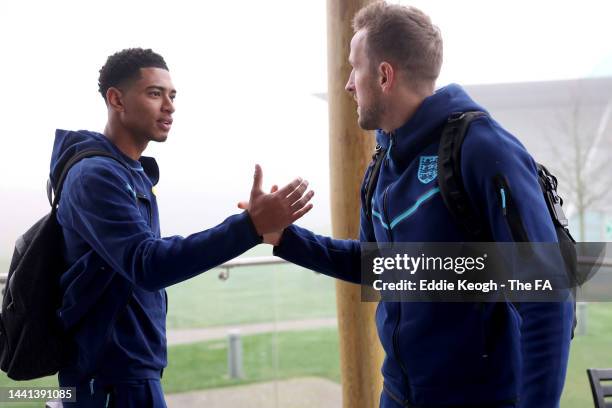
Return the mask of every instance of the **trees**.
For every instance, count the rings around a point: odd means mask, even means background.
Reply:
[[[612,186],[612,151],[611,146],[612,122],[612,95],[607,96],[605,104],[588,102],[580,88],[579,81],[570,92],[570,105],[557,110],[556,123],[551,132],[546,132],[551,152],[554,156],[550,166],[551,171],[559,177],[559,190],[566,203],[564,206],[569,219],[575,212],[578,218],[578,230],[579,234],[576,238],[581,241],[586,238],[586,215],[588,210],[608,210],[612,208],[610,202]]]

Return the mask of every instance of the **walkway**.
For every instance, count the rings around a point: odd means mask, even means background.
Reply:
[[[337,408],[342,406],[341,401],[341,385],[326,379],[308,377],[272,382],[261,383],[177,394],[166,395],[166,401],[169,408],[251,408]]]
[[[224,339],[228,337],[228,333],[233,330],[239,329],[241,336],[273,332],[292,331],[299,331],[312,329],[329,328],[337,328],[337,319],[335,318],[327,318],[287,321],[259,323],[238,325],[220,326],[208,328],[188,329],[176,329],[168,330],[167,335],[168,346],[211,340]]]

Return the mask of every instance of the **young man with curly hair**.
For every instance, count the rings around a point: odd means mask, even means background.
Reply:
[[[71,168],[65,180],[57,215],[64,237],[64,254],[68,267],[60,281],[64,294],[59,316],[73,343],[70,361],[58,374],[60,386],[76,388],[76,402],[63,404],[78,407],[166,407],[160,379],[167,362],[166,327],[167,297],[164,288],[195,276],[237,256],[261,242],[261,235],[287,226],[310,210],[313,191],[306,192],[308,183],[298,178],[282,188],[267,194],[261,190],[262,170],[256,166],[248,210],[228,218],[217,226],[188,236],[161,237],[157,203],[153,189],[160,176],[155,159],[141,155],[150,142],[165,142],[172,125],[176,92],[164,59],[149,49],[134,48],[121,51],[111,56],[100,71],[99,90],[107,105],[108,121],[103,132],[57,130],[51,162],[51,180],[55,187],[64,165],[77,154],[91,148],[107,154],[83,159]]]

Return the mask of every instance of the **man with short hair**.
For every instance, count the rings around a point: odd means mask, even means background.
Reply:
[[[262,235],[285,227],[311,210],[312,191],[306,192],[308,183],[299,178],[267,195],[261,190],[262,170],[257,164],[247,212],[229,217],[216,227],[187,236],[161,237],[157,204],[153,188],[160,175],[155,159],[141,155],[150,141],[165,142],[172,125],[176,92],[164,59],[149,49],[134,48],[121,51],[111,56],[100,71],[99,90],[106,103],[109,118],[103,133],[57,130],[51,162],[51,181],[56,188],[63,165],[80,152],[95,149],[107,154],[80,160],[72,167],[65,180],[57,215],[65,239],[64,254],[68,267],[60,282],[64,295],[59,317],[74,343],[72,359],[58,374],[60,385],[76,387],[76,402],[64,405],[79,407],[166,407],[159,378],[167,362],[166,329],[167,296],[164,288],[195,276],[239,255],[261,242]]]
[[[453,84],[433,92],[442,62],[442,39],[439,31],[425,14],[415,8],[378,2],[364,7],[354,18],[354,35],[351,41],[349,61],[353,68],[345,88],[356,99],[360,128],[376,131],[376,142],[386,151],[372,199],[372,216],[365,214],[365,181],[362,190],[360,240],[339,240],[320,236],[292,224],[281,233],[264,235],[264,241],[275,245],[274,254],[299,265],[349,282],[360,283],[360,242],[457,242],[476,241],[454,219],[442,199],[435,171],[441,130],[453,114],[471,111],[486,111],[469,97],[461,87]],[[381,301],[377,309],[376,321],[381,342],[386,353],[382,369],[384,388],[380,401],[380,407],[551,407],[558,407],[566,372],[573,315],[572,302],[530,303],[418,303]],[[516,219],[509,218],[504,194],[515,196],[513,207],[520,216],[526,240],[536,242],[557,242],[556,233],[539,185],[536,164],[520,142],[487,114],[472,121],[461,150],[461,176],[471,205],[486,223],[491,241],[518,241],[514,228]],[[507,180],[506,190],[500,191],[494,180],[500,174]],[[366,172],[367,181],[373,167],[372,163]]]

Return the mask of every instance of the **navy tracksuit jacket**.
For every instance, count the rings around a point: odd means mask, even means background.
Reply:
[[[77,153],[86,149],[98,149],[110,152],[124,164],[107,157],[94,157],[81,160],[70,171],[65,181],[57,215],[64,234],[64,255],[69,268],[62,276],[60,283],[64,293],[62,306],[58,312],[61,322],[73,335],[75,349],[72,364],[60,371],[60,382],[76,384],[94,377],[102,384],[129,383],[138,380],[159,380],[162,369],[166,366],[166,326],[167,298],[164,288],[190,278],[237,256],[261,242],[247,212],[232,216],[216,227],[184,237],[178,236],[161,238],[157,204],[153,188],[160,176],[155,159],[144,157],[137,162],[126,156],[104,136],[95,132],[57,130],[51,162],[51,181],[57,183],[62,165]]]
[[[416,303],[383,302],[378,305],[376,319],[379,336],[386,355],[382,369],[385,384],[380,406],[455,407],[492,407],[551,408],[558,407],[566,372],[573,315],[572,303],[523,303],[516,306],[508,303]],[[297,226],[288,227],[274,253],[284,259],[330,276],[356,283],[360,283],[360,242],[457,242],[470,240],[448,211],[440,195],[433,163],[437,160],[439,136],[448,117],[453,113],[485,109],[475,103],[458,85],[450,85],[427,97],[408,122],[390,134],[380,131],[376,133],[377,142],[387,150],[373,198],[373,220],[366,219],[363,203],[365,192],[362,185],[362,202],[360,240],[338,240],[316,235]],[[535,242],[556,242],[556,234],[538,183],[535,163],[520,142],[487,115],[477,119],[471,124],[462,149],[462,177],[472,204],[489,226],[494,241],[513,241],[510,228],[494,178],[498,173],[506,177],[529,239]]]

